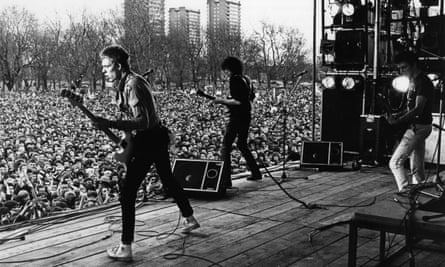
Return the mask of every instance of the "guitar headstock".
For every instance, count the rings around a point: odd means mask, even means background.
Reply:
[[[199,89],[196,91],[196,94],[199,96],[204,96],[202,97],[206,96],[206,95],[203,90]]]
[[[83,103],[83,99],[81,95],[76,94],[70,90],[66,89],[63,89],[61,92],[61,96],[64,97],[69,98],[67,99],[71,100],[71,103],[76,104],[81,104]]]
[[[196,92],[197,95],[203,97],[208,98],[206,99],[214,100],[215,98],[216,97],[206,94],[203,90],[199,89]]]

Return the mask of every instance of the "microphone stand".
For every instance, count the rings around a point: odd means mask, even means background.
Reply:
[[[437,151],[436,174],[435,182],[436,182],[438,188],[442,194],[441,197],[442,199],[444,196],[444,185],[441,179],[439,173],[440,175],[441,145],[443,126],[443,100],[444,96],[443,91],[443,80],[440,80],[438,86],[440,89],[439,110],[439,128],[438,130]]]
[[[288,177],[286,173],[286,149],[287,127],[287,122],[288,112],[287,108],[288,102],[288,95],[291,95],[300,83],[302,76],[308,71],[304,70],[306,71],[300,72],[297,76],[298,78],[293,87],[288,94],[285,88],[283,98],[282,104],[281,113],[279,117],[277,121],[279,121],[280,116],[281,117],[283,117],[283,125],[282,146],[282,156],[283,160],[282,165],[282,173],[280,183],[287,179]],[[294,179],[303,179],[307,180],[309,178],[307,177],[297,177]]]

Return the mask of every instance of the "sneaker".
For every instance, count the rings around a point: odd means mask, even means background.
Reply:
[[[132,255],[132,250],[131,245],[127,245],[120,243],[119,245],[111,248],[107,249],[107,253],[108,257],[115,260],[127,262],[131,262],[133,260]]]
[[[197,221],[193,216],[189,216],[184,219],[183,226],[181,232],[184,233],[190,233],[191,231],[200,227],[200,225]]]

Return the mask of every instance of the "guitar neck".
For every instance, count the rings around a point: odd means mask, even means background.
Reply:
[[[217,97],[209,95],[205,93],[201,90],[198,90],[197,95],[208,99],[211,100],[213,100]]]
[[[121,139],[113,133],[110,129],[106,128],[102,128],[104,129],[101,129],[114,143],[119,144],[121,141]],[[96,119],[95,115],[90,112],[84,105],[80,104],[78,105],[77,105],[80,109],[89,119],[93,121]]]

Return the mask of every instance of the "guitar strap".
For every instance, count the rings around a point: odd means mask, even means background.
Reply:
[[[124,103],[124,98],[123,91],[124,93],[125,84],[127,77],[129,73],[126,73],[125,75],[119,82],[116,94],[116,103],[118,104],[120,112],[120,119],[123,119],[125,113],[125,109],[124,105],[127,103]]]

